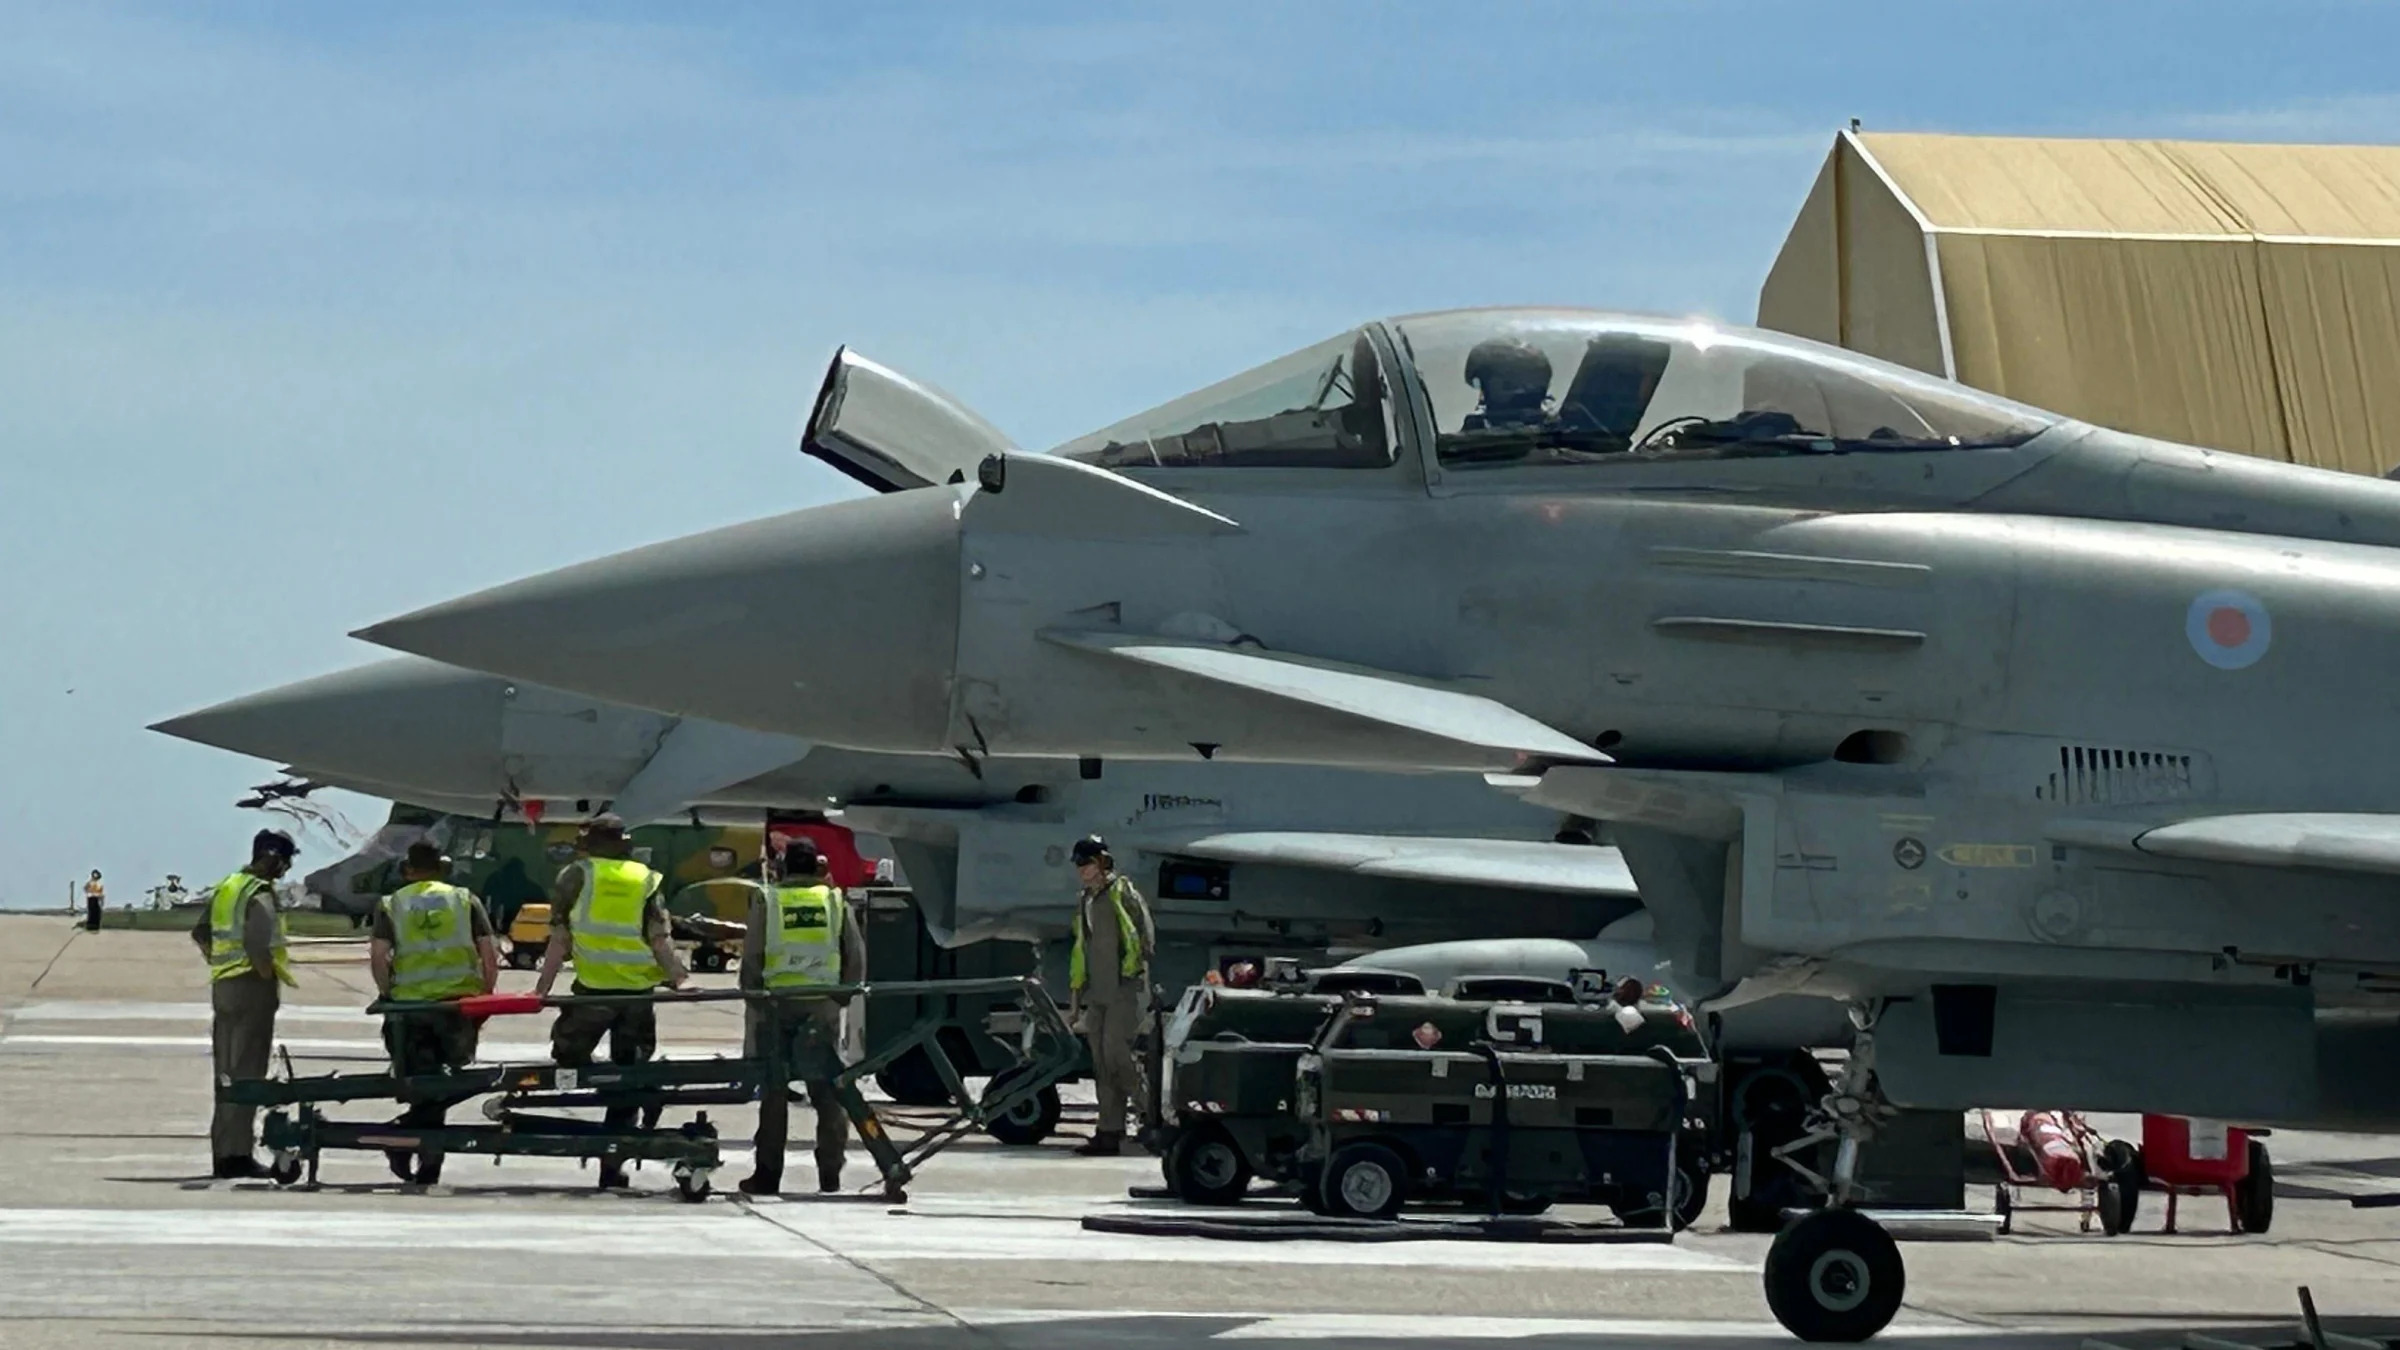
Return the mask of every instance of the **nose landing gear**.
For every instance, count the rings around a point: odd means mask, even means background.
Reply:
[[[1859,1197],[1858,1168],[1861,1149],[1896,1111],[1882,1097],[1874,1079],[1873,1009],[1861,1006],[1851,1009],[1856,1041],[1840,1079],[1811,1116],[1807,1134],[1773,1151],[1773,1156],[1828,1196],[1827,1207],[1804,1215],[1785,1226],[1771,1245],[1764,1272],[1764,1293],[1777,1322],[1801,1340],[1813,1342],[1859,1342],[1876,1335],[1895,1317],[1905,1294],[1905,1266],[1895,1241],[1877,1222],[1851,1207]],[[1836,1145],[1830,1176],[1820,1175],[1798,1160],[1829,1140]]]

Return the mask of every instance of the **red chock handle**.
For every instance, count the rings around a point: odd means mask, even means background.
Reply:
[[[542,996],[528,992],[514,993],[492,993],[467,996],[458,1001],[461,1013],[471,1017],[535,1013],[543,1010],[544,1002]]]

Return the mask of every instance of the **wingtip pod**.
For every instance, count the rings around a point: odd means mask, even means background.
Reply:
[[[986,458],[972,476],[980,489],[965,500],[961,519],[969,529],[1000,533],[1065,534],[1097,539],[1139,539],[1170,535],[1230,535],[1244,533],[1239,522],[1214,511],[1103,468],[1053,456],[1012,453]]]

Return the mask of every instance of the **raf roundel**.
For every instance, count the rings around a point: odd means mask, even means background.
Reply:
[[[2268,650],[2273,636],[2270,614],[2258,598],[2241,590],[2219,589],[2202,593],[2193,600],[2187,613],[2187,637],[2195,652],[2213,667],[2229,670],[2243,669],[2257,662]]]

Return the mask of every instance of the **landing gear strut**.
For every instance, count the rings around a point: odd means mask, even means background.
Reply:
[[[1769,1250],[1764,1276],[1765,1296],[1778,1322],[1801,1340],[1816,1342],[1858,1342],[1874,1336],[1893,1319],[1905,1294],[1905,1267],[1896,1244],[1878,1224],[1851,1207],[1859,1197],[1858,1168],[1860,1151],[1882,1123],[1898,1113],[1882,1099],[1874,1079],[1873,1009],[1855,1006],[1850,1014],[1857,1036],[1842,1076],[1811,1116],[1807,1134],[1773,1151],[1773,1156],[1828,1196],[1826,1208],[1805,1215],[1782,1229]],[[1829,1175],[1820,1175],[1798,1159],[1829,1141],[1836,1145]]]

